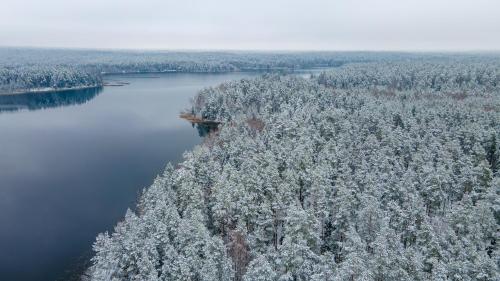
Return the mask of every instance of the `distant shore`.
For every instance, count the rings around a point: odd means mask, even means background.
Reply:
[[[208,71],[191,71],[169,70],[159,71],[115,72],[101,72],[102,77],[108,76],[123,75],[148,74],[180,73],[203,74],[221,74],[230,73],[253,72],[274,72],[279,71],[292,73],[298,70],[327,69],[336,66],[317,66],[313,67],[305,68],[281,67],[259,68],[243,68],[235,70],[221,71],[210,72]],[[104,81],[100,84],[85,86],[70,87],[58,88],[50,87],[26,89],[22,89],[13,91],[0,91],[0,96],[12,95],[27,94],[34,93],[32,94],[54,92],[59,92],[77,90],[110,86],[124,86],[130,84],[129,82],[119,81]],[[149,77],[152,78],[160,78],[158,77]]]

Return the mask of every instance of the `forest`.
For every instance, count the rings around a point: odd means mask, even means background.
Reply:
[[[330,53],[292,53],[288,52],[276,53],[252,52],[193,52],[139,51],[113,51],[27,48],[14,48],[2,47],[0,51],[0,94],[47,91],[62,89],[98,87],[103,85],[103,75],[121,73],[181,72],[195,72],[212,73],[243,71],[289,71],[297,68],[328,67],[341,65],[345,60],[364,60],[364,54],[341,55]]]
[[[471,60],[484,62],[496,58],[494,54],[457,54],[453,56],[441,53],[423,54],[388,52],[276,52],[211,51],[209,52],[151,51],[53,49],[0,47],[0,94],[22,93],[96,87],[103,86],[103,76],[107,74],[130,73],[170,72],[211,73],[246,71],[281,72],[290,72],[296,69],[305,69],[319,67],[336,67],[346,64],[359,63],[398,62],[423,60],[444,61],[459,58],[463,61]]]
[[[333,70],[308,78],[277,74],[265,74],[258,78],[233,81],[202,90],[193,100],[189,113],[205,120],[220,122],[218,128],[205,137],[203,143],[185,154],[183,162],[175,166],[169,165],[141,195],[136,206],[128,210],[113,232],[100,234],[96,239],[92,264],[84,276],[84,280],[257,280],[261,281],[308,280],[499,280],[500,165],[500,59],[492,55],[477,56],[465,55],[443,57],[439,55],[356,55]]]

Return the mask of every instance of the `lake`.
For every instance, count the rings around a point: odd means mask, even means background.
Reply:
[[[114,226],[124,215],[127,208],[134,206],[137,198],[143,188],[149,186],[168,162],[175,163],[181,161],[183,152],[190,149],[201,141],[197,130],[184,120],[179,118],[179,112],[189,107],[189,101],[202,87],[213,86],[226,81],[259,75],[254,73],[195,74],[170,73],[166,74],[137,74],[106,76],[108,83],[129,82],[129,85],[52,93],[0,96],[0,280],[67,280],[79,272],[91,255],[91,246],[98,233],[112,230]],[[296,75],[307,76],[325,69],[296,71]]]
[[[130,85],[55,93],[0,96],[0,280],[47,280],[66,279],[80,262],[88,258],[93,241],[98,233],[109,230],[123,217],[128,207],[133,207],[140,191],[151,184],[155,176],[160,173],[168,162],[176,163],[182,159],[182,153],[200,142],[197,130],[178,116],[181,111],[189,106],[189,100],[202,88],[226,81],[257,75],[249,73],[230,73],[226,74],[147,74],[107,76],[105,80],[130,82]]]

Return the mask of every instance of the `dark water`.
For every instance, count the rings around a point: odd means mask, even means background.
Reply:
[[[182,157],[182,153],[200,142],[197,131],[178,117],[179,112],[188,106],[189,99],[201,88],[230,80],[255,75],[247,73],[227,74],[156,74],[115,76],[107,78],[132,83],[125,86],[57,93],[0,97],[0,280],[52,280],[69,278],[68,270],[75,271],[80,259],[85,260],[96,235],[101,232],[112,229],[115,223],[123,217],[127,207],[133,206],[139,191],[150,184],[156,175],[161,172],[167,162],[178,162]]]

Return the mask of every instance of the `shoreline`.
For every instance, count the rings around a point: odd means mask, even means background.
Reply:
[[[99,88],[105,86],[104,84],[100,84],[98,85],[80,86],[76,87],[56,88],[50,88],[52,87],[44,88],[38,88],[27,90],[21,90],[10,92],[0,92],[0,96],[18,95],[29,94],[39,94],[57,92],[71,91],[78,90],[95,88]]]
[[[234,70],[216,71],[188,71],[176,70],[154,71],[136,71],[114,72],[102,72],[103,77],[108,76],[123,75],[146,74],[166,74],[170,73],[181,74],[216,74],[239,73],[254,72],[285,71],[289,71],[293,72],[299,70],[310,70],[327,69],[336,68],[342,66],[342,65],[330,65],[332,66],[325,65],[309,67],[304,68],[286,67],[281,67],[259,68],[242,68]]]
[[[214,125],[219,125],[221,122],[213,120],[211,120],[203,119],[192,114],[188,113],[180,113],[179,116],[179,118],[186,120],[191,123],[194,124]]]
[[[180,71],[176,70],[158,71],[149,71],[127,72],[105,72],[101,73],[102,77],[103,78],[107,76],[128,75],[147,74],[166,74],[170,73],[183,74],[220,74],[235,73],[258,72],[267,73],[265,72],[284,71],[289,71],[292,73],[298,70],[303,70],[326,69],[338,67],[339,66],[316,66],[318,67],[302,68],[289,68],[285,67],[263,68],[249,68],[230,71],[218,71],[214,72],[202,71]],[[18,90],[10,92],[0,91],[0,96],[18,95],[27,94],[39,94],[48,93],[69,91],[112,86],[124,86],[129,84],[129,82],[122,82],[114,83],[109,81],[107,82],[103,81],[101,84],[95,85],[71,87],[59,88],[48,87],[44,88],[38,88]]]

